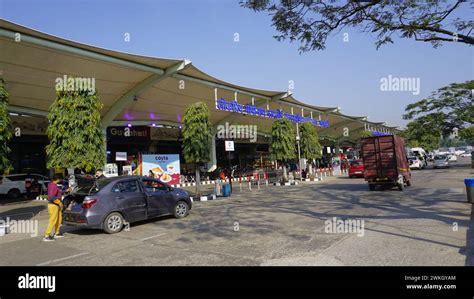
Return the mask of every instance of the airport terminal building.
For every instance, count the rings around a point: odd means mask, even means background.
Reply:
[[[271,91],[235,85],[213,77],[198,69],[188,60],[168,59],[135,55],[86,45],[54,36],[0,19],[0,64],[1,74],[10,97],[9,111],[14,128],[20,128],[21,134],[13,137],[10,146],[12,150],[11,158],[17,173],[31,171],[47,174],[45,147],[48,143],[46,131],[48,125],[47,116],[50,106],[55,99],[56,84],[66,81],[68,77],[79,78],[98,90],[99,97],[104,106],[101,112],[102,129],[107,138],[108,162],[134,163],[138,154],[149,154],[178,155],[182,170],[188,168],[181,154],[181,140],[182,116],[189,105],[199,101],[206,103],[210,111],[210,120],[216,132],[211,143],[211,158],[208,169],[229,165],[229,154],[225,149],[225,140],[233,139],[236,147],[230,156],[232,165],[263,168],[272,167],[269,148],[271,127],[275,119],[284,117],[296,124],[309,121],[316,127],[325,151],[335,154],[342,148],[354,147],[364,130],[377,134],[393,134],[397,129],[382,122],[370,122],[367,116],[351,116],[342,113],[338,107],[324,107],[307,104],[295,99],[290,91]],[[247,131],[245,136],[225,136],[217,134],[222,126],[240,126],[254,131]]]

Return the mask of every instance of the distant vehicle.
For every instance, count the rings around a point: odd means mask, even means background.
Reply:
[[[457,162],[457,156],[453,154],[448,154],[450,155],[447,155],[450,162]]]
[[[349,172],[348,170],[349,178],[358,177],[364,177],[364,166],[362,160],[352,160],[350,163]]]
[[[431,162],[433,162],[434,156],[437,154],[434,152],[430,152],[429,154],[428,152],[427,158],[428,156],[428,161]]]
[[[409,167],[408,160],[405,153],[405,145],[404,141],[401,137],[394,135],[380,136],[364,138],[361,141],[361,153],[364,166],[364,178],[368,183],[370,191],[373,191],[377,185],[386,185],[397,186],[400,191],[404,190],[404,185],[411,186],[411,173]]]
[[[192,207],[192,203],[188,191],[171,187],[156,179],[139,176],[120,176],[96,180],[77,178],[77,189],[71,194],[65,197],[63,201],[66,208],[63,214],[63,222],[67,225],[80,227],[101,229],[111,234],[120,232],[125,225],[142,220],[169,215],[173,215],[177,218],[186,217]]]
[[[449,159],[447,155],[436,155],[434,158],[434,163],[433,168],[437,169],[438,168],[449,168],[450,166]]]
[[[439,148],[437,152],[437,154],[444,155],[449,154],[450,152],[448,148]]]
[[[19,198],[22,194],[26,193],[25,182],[26,177],[27,178],[28,174],[13,174],[11,175],[6,175],[2,177],[0,175],[0,195],[6,195],[10,198],[15,199]],[[47,185],[51,180],[47,177],[42,175],[36,174],[30,174],[30,177],[38,182],[41,187],[43,192],[47,192]]]
[[[423,168],[428,166],[428,157],[426,152],[423,148],[419,147],[414,147],[416,148],[411,148],[411,152],[416,156],[418,156],[423,164]]]
[[[453,153],[458,156],[463,154],[466,152],[463,150],[457,150]]]
[[[470,152],[466,152],[460,155],[462,157],[471,157],[472,155],[472,153]]]
[[[410,156],[412,157],[408,157],[409,165],[410,169],[421,169],[425,168],[425,165],[423,161],[417,156]]]

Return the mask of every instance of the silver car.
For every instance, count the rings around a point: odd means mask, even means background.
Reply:
[[[450,166],[449,157],[446,155],[436,155],[433,160],[434,163],[433,168],[437,169],[438,168],[449,168]]]
[[[139,176],[122,176],[110,178],[104,178],[96,180],[92,177],[83,177],[77,178],[78,189],[73,194],[67,195],[64,200],[63,224],[87,228],[96,228],[101,229],[108,233],[118,233],[126,224],[148,219],[169,215],[173,215],[177,218],[186,217],[193,205],[188,192],[184,190],[173,188],[156,179]]]

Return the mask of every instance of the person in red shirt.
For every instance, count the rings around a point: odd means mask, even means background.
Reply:
[[[62,179],[61,175],[56,174],[48,185],[48,206],[49,220],[48,224],[43,241],[54,241],[56,238],[64,236],[60,233],[60,227],[62,220],[62,212],[63,204],[61,200],[62,196],[62,192],[58,186],[58,184]]]

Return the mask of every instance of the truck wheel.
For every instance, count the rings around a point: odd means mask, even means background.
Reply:
[[[399,191],[403,191],[404,187],[404,184],[402,183],[398,183],[397,186]]]
[[[368,184],[369,188],[370,191],[374,191],[375,189],[375,184]]]

